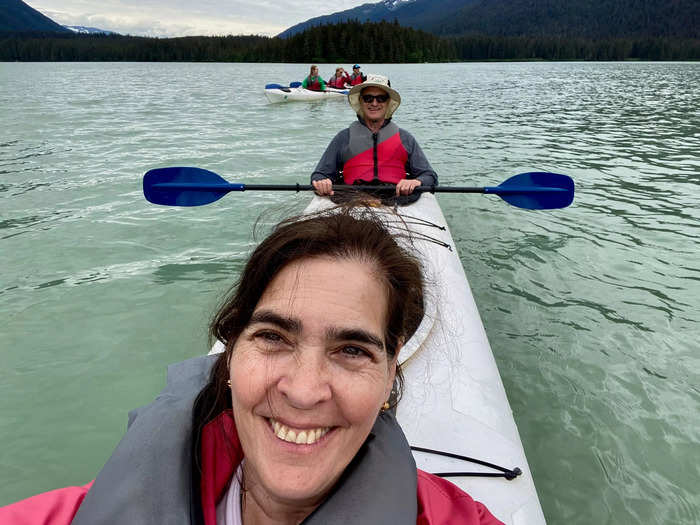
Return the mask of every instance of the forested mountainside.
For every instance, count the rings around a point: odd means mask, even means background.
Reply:
[[[700,39],[639,38],[597,39],[518,36],[482,36],[441,37],[388,22],[376,23],[351,21],[314,27],[288,38],[251,36],[155,38],[100,34],[28,33],[0,33],[0,61],[204,61],[227,62],[274,62],[351,64],[361,59],[361,63],[388,63],[480,60],[700,60]]]
[[[696,0],[578,0],[481,0],[467,5],[438,22],[423,26],[422,29],[441,35],[487,34],[497,36],[544,36],[598,38],[657,37],[698,38],[700,34],[700,1]]]
[[[532,36],[576,38],[636,38],[653,37],[700,38],[700,1],[696,0],[451,0],[406,0],[395,2],[386,1],[365,5],[356,8],[314,18],[291,27],[278,36],[287,37],[313,26],[354,19],[362,21],[396,20],[400,24],[444,36],[484,35],[495,36]]]
[[[20,0],[0,0],[0,32],[47,32],[70,33],[70,30],[55,22]]]
[[[455,47],[447,40],[428,33],[385,22],[371,23],[348,22],[341,24],[316,27],[287,39],[253,36],[157,38],[96,34],[67,34],[45,33],[0,35],[0,61],[205,61],[228,62],[324,62],[351,63],[360,57],[369,62],[412,62],[457,60]]]

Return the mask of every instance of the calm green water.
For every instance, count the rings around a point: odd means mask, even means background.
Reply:
[[[388,73],[404,99],[395,121],[415,134],[445,184],[494,185],[516,173],[537,170],[567,173],[577,181],[577,196],[572,208],[550,212],[517,210],[494,197],[445,195],[440,197],[489,334],[533,472],[545,515],[550,523],[696,523],[700,518],[700,352],[700,157],[700,63],[517,63],[365,66],[364,71]],[[163,386],[165,365],[207,352],[206,323],[222,294],[234,280],[252,244],[251,223],[265,210],[265,223],[302,208],[310,197],[268,193],[231,195],[210,206],[192,209],[154,207],[143,200],[140,187],[142,173],[157,166],[191,165],[214,170],[234,182],[305,182],[331,137],[354,118],[345,101],[268,106],[261,90],[264,83],[301,80],[307,65],[173,64],[3,64],[0,72],[0,505],[59,486],[84,483],[93,478],[123,433],[128,409],[147,403]],[[321,65],[322,75],[330,75],[333,65]]]

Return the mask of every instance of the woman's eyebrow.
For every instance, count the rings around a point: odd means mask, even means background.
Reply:
[[[282,316],[270,310],[260,310],[253,313],[248,324],[261,323],[272,324],[278,326],[286,331],[294,333],[299,333],[301,330],[301,323],[299,320]]]
[[[359,329],[331,328],[327,330],[326,334],[329,339],[340,340],[349,340],[356,341],[372,345],[377,347],[381,350],[385,350],[385,346],[383,340],[378,336],[368,331]]]
[[[368,331],[357,328],[339,328],[331,327],[326,332],[326,338],[333,340],[349,340],[369,344],[375,346],[381,350],[385,350],[385,346],[382,338]],[[286,331],[297,334],[301,332],[302,326],[301,322],[296,319],[280,315],[270,310],[260,310],[253,313],[248,324],[262,323],[275,325]]]

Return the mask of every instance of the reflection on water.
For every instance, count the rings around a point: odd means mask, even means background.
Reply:
[[[696,523],[700,518],[700,473],[692,460],[700,451],[700,358],[697,354],[700,276],[696,247],[700,238],[700,65],[693,63],[472,63],[458,64],[366,66],[368,72],[387,73],[403,97],[395,121],[416,137],[446,185],[496,185],[516,173],[539,170],[570,174],[576,181],[577,196],[571,208],[549,212],[517,210],[492,196],[442,195],[440,200],[485,323],[518,424],[546,516],[550,523]],[[143,404],[161,388],[164,365],[206,351],[206,322],[221,296],[235,280],[254,241],[250,227],[265,209],[263,230],[277,218],[301,209],[309,196],[245,192],[202,208],[180,209],[151,206],[143,200],[139,178],[150,168],[182,165],[210,169],[232,182],[305,182],[331,137],[355,118],[344,102],[268,105],[261,91],[265,83],[295,80],[304,72],[295,64],[4,64],[0,72],[2,127],[0,134],[0,333],[0,435],[9,436],[0,452],[0,465],[13,475],[0,478],[0,504],[61,485],[85,483],[95,475],[123,431],[127,410]],[[104,385],[121,385],[119,396],[106,396]],[[87,428],[80,423],[86,414],[98,415]]]
[[[154,282],[158,284],[169,284],[179,281],[189,281],[200,282],[205,280],[211,282],[219,282],[224,281],[224,285],[233,283],[233,276],[238,275],[242,270],[244,264],[240,261],[234,262],[219,262],[176,264],[168,264],[158,267],[153,273]]]

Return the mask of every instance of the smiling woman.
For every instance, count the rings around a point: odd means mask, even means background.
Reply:
[[[48,492],[0,510],[2,524],[182,523],[212,525],[365,523],[490,524],[500,523],[480,504],[446,480],[418,470],[405,437],[389,407],[401,397],[402,380],[397,358],[402,345],[414,334],[424,315],[422,270],[419,262],[399,245],[371,209],[350,207],[284,221],[254,250],[237,284],[212,321],[210,335],[225,345],[224,353],[185,361],[168,369],[168,386],[153,403],[130,414],[130,428],[92,485]]]
[[[261,519],[265,516],[297,516],[302,519],[320,503],[365,441],[384,402],[389,398],[396,369],[396,351],[390,357],[385,350],[383,333],[387,314],[387,296],[372,267],[362,261],[318,257],[291,263],[278,273],[263,294],[250,321],[233,346],[229,360],[234,419],[246,460],[243,471],[248,497],[244,499],[244,515]]]

